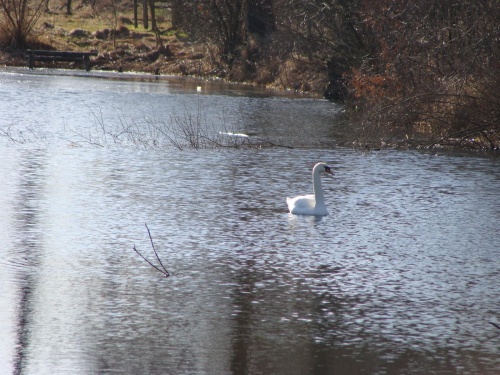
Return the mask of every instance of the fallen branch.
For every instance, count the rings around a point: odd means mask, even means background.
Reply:
[[[135,245],[133,247],[134,251],[138,254],[150,265],[157,270],[163,274],[166,278],[170,276],[169,272],[166,269],[161,261],[160,257],[159,257],[154,245],[154,243],[149,229],[147,225],[148,224],[145,224],[146,228],[147,229],[151,244],[156,257],[160,264],[163,270],[162,270],[153,264],[140,253],[137,249]]]

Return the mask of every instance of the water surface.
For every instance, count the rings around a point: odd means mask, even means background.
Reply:
[[[500,172],[499,160],[433,155],[404,151],[363,152],[332,147],[319,148],[315,128],[334,126],[330,116],[340,109],[325,101],[271,97],[265,93],[214,87],[210,94],[164,82],[129,82],[97,78],[10,73],[1,73],[1,126],[30,133],[10,133],[16,140],[0,137],[0,229],[0,310],[0,372],[27,374],[101,373],[216,374],[384,374],[388,373],[495,374],[500,370],[500,332],[488,322],[500,323],[499,206]],[[103,138],[94,114],[100,112],[106,126],[120,128],[120,117],[141,124],[146,112],[154,111],[159,119],[168,108],[198,106],[201,99],[206,117],[215,122],[222,108],[230,125],[292,142],[287,129],[296,134],[305,118],[315,119],[301,139],[308,147],[180,149],[173,147],[146,148],[132,142],[125,144]],[[310,170],[317,160],[331,164],[336,176],[323,179],[329,217],[304,217],[287,214],[285,197],[311,192]],[[133,252],[134,245],[153,261],[154,256],[144,223],[148,224],[154,243],[171,277],[165,278]],[[86,144],[67,129],[86,129],[103,144]],[[326,137],[334,145],[335,128]]]

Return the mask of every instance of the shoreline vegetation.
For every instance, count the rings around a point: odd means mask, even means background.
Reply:
[[[89,52],[96,52],[98,56],[91,60],[92,70],[191,76],[207,79],[217,79],[317,95],[344,104],[345,126],[349,128],[351,146],[365,148],[397,148],[457,149],[498,155],[500,150],[500,7],[500,1],[454,0],[419,0],[405,4],[390,0],[358,1],[333,0],[322,2],[311,0],[234,0],[230,2],[211,0],[160,1],[142,0],[135,9],[132,0],[12,0],[0,0],[0,66],[27,66],[25,49]],[[37,62],[34,67],[70,68],[81,69],[81,64],[66,62]]]

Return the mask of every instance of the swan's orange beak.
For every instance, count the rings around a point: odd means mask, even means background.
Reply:
[[[330,167],[326,166],[325,167],[325,172],[329,174],[334,175],[333,172],[332,172]]]

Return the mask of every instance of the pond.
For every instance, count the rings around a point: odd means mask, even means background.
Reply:
[[[500,160],[393,150],[365,152],[335,146],[345,129],[335,120],[342,108],[326,101],[227,84],[166,77],[124,76],[94,72],[78,76],[62,71],[0,69],[0,181],[0,301],[0,372],[23,374],[149,373],[154,374],[381,374],[394,373],[495,374],[500,364],[500,301],[500,204]],[[322,179],[329,216],[322,217],[289,215],[285,197],[312,192],[311,169],[318,160],[329,163],[335,174]],[[170,277],[166,278],[140,258],[133,246],[157,266],[151,239]],[[186,123],[192,124],[204,142],[195,145],[182,136]],[[244,143],[220,145],[225,139],[242,138]]]

